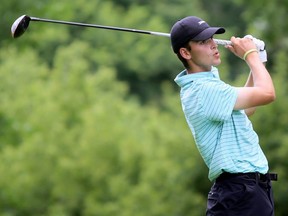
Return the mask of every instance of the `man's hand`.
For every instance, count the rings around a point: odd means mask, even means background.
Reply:
[[[252,40],[255,44],[257,48],[260,60],[264,63],[265,62],[267,62],[267,53],[265,48],[265,44],[264,41],[260,40],[256,38],[251,35],[247,35],[243,38],[248,38]]]
[[[237,56],[242,59],[246,60],[247,55],[254,55],[255,58],[259,57],[257,48],[255,43],[249,38],[241,38],[232,36],[230,40],[231,41],[231,45],[224,46]],[[250,52],[252,51],[253,53]],[[260,61],[260,58],[259,59]]]

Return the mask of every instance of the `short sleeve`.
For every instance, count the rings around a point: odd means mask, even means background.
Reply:
[[[213,81],[209,82],[202,86],[201,92],[202,96],[200,97],[202,98],[201,103],[204,115],[205,116],[210,120],[215,121],[222,121],[229,120],[227,119],[231,116],[237,97],[237,89],[221,81]]]

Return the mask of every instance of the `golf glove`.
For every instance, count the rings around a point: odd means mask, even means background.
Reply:
[[[255,44],[257,48],[260,60],[261,60],[262,63],[267,62],[267,53],[265,48],[265,44],[264,41],[260,40],[256,38],[251,35],[247,35],[243,38],[248,38],[252,40],[253,40],[253,41]]]

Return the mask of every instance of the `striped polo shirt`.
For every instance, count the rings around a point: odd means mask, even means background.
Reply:
[[[217,68],[213,67],[211,71],[192,74],[187,74],[185,69],[174,80],[181,88],[180,94],[182,107],[187,122],[190,128],[199,151],[202,157],[209,169],[209,178],[212,182],[223,172],[235,173],[258,172],[265,174],[268,170],[268,162],[260,147],[258,137],[254,130],[250,121],[243,110],[233,110],[237,97],[237,88],[231,86],[220,80]]]

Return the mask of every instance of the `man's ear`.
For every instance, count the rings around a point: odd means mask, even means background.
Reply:
[[[185,48],[180,48],[179,52],[181,56],[185,59],[187,59],[187,60],[191,58],[191,55],[189,51]]]

